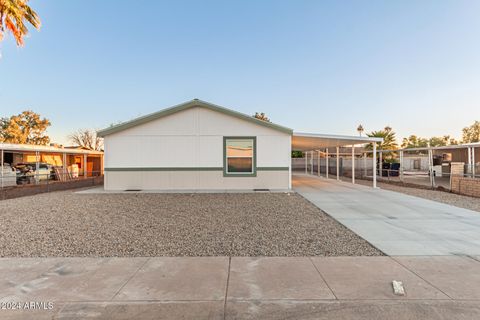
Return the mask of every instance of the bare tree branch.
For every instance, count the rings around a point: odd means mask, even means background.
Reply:
[[[97,136],[95,130],[85,129],[79,129],[79,130],[69,135],[70,142],[77,146],[87,148],[93,150],[99,151],[103,149],[103,139]]]

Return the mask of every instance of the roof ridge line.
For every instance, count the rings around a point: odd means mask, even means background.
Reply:
[[[155,120],[190,108],[195,107],[202,107],[219,112],[251,122],[260,125],[268,127],[272,129],[287,133],[291,135],[294,131],[292,129],[273,123],[264,121],[240,112],[221,106],[195,98],[195,99],[163,109],[116,125],[97,131],[97,135],[101,137],[125,130],[129,128]]]

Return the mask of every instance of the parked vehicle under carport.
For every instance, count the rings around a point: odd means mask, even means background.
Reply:
[[[17,184],[30,184],[35,183],[35,180],[38,180],[38,182],[48,180],[55,179],[55,174],[53,168],[53,166],[47,163],[39,163],[38,172],[36,167],[36,163],[20,163],[15,166],[17,174]]]
[[[4,163],[3,167],[3,171],[0,179],[2,180],[0,184],[3,187],[16,186],[17,184],[17,176],[15,168],[13,168],[10,164],[6,163]]]

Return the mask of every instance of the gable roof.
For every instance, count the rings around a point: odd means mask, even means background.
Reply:
[[[111,134],[125,130],[129,128],[155,120],[181,111],[196,107],[200,107],[225,114],[231,116],[262,126],[286,133],[290,134],[294,133],[292,129],[269,122],[264,121],[248,115],[223,107],[197,99],[195,99],[190,101],[143,116],[137,118],[132,120],[97,131],[97,135],[100,137],[104,137]]]

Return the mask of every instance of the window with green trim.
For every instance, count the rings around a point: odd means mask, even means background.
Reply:
[[[255,138],[225,138],[225,173],[228,174],[240,175],[245,174],[255,174],[255,161],[254,157],[255,151]]]

